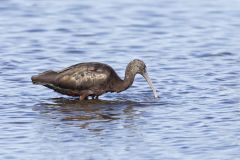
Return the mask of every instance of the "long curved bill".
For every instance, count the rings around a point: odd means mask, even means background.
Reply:
[[[146,80],[153,91],[154,97],[157,98],[159,97],[155,88],[154,87],[152,82],[150,78],[149,77],[147,72],[145,72],[144,71],[143,76]]]

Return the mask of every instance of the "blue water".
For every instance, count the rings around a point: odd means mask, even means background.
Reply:
[[[240,31],[240,1],[236,0],[197,1],[187,0],[154,0],[132,1],[124,0],[118,1],[96,0],[83,1],[77,0],[60,1],[8,0],[2,0],[0,6],[0,159],[5,160],[10,159],[29,160],[56,159],[73,160],[86,159],[90,160],[95,159],[130,159],[197,160],[240,160],[240,155]],[[158,91],[160,98],[154,100],[152,92],[142,77],[137,76],[132,87],[125,91],[118,94],[111,93],[101,96],[101,100],[80,102],[73,98],[61,95],[41,86],[33,85],[30,80],[30,76],[49,69],[58,70],[80,62],[96,61],[106,63],[112,66],[123,79],[126,64],[135,58],[141,59],[146,63],[150,77]]]

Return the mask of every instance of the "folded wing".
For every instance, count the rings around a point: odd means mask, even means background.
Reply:
[[[79,90],[83,90],[95,88],[99,88],[99,86],[102,86],[107,84],[109,80],[110,74],[110,72],[102,67],[101,64],[99,67],[99,64],[90,64],[92,65],[82,63],[82,64],[75,65],[74,67],[70,67],[62,71],[58,72],[58,75],[56,80],[57,86],[62,87],[60,88]]]

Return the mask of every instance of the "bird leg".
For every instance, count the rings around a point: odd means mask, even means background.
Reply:
[[[78,99],[83,100],[89,99],[87,97],[87,95],[80,95],[80,98]]]
[[[95,95],[90,96],[93,98],[91,99],[95,99],[95,100],[99,98],[97,97],[99,96]]]
[[[89,94],[87,94],[86,92],[81,94],[79,99],[82,100],[88,100],[88,98]]]
[[[87,90],[83,91],[82,91],[79,99],[82,100],[87,100],[89,95],[93,94],[92,93],[91,91]],[[92,97],[94,98],[93,95]]]

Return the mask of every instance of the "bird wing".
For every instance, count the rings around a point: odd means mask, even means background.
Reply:
[[[101,86],[102,85],[107,84],[110,76],[110,72],[97,64],[91,64],[91,65],[82,63],[84,64],[82,64],[74,65],[59,72],[59,74],[56,80],[57,85],[62,88],[78,90],[82,90],[89,89]]]

